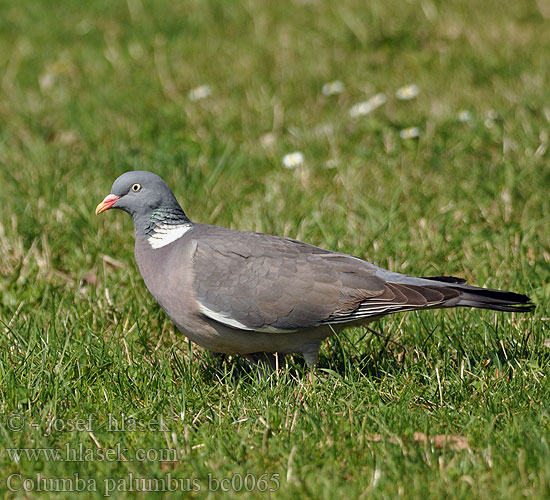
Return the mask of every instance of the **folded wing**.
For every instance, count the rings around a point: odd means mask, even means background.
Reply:
[[[288,332],[322,325],[361,321],[400,311],[441,306],[461,294],[458,290],[433,286],[421,286],[388,282],[377,274],[379,269],[363,260],[346,255],[332,252],[299,242],[279,237],[225,230],[216,228],[203,235],[197,240],[193,258],[195,272],[194,291],[202,313],[211,319],[230,327],[249,331]]]

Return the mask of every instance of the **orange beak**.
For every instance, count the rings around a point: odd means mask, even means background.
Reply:
[[[95,210],[95,214],[98,215],[107,210],[111,208],[120,198],[120,197],[113,194],[108,194],[103,201],[98,204]]]

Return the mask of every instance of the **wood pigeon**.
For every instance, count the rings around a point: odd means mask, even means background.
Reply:
[[[96,208],[97,215],[111,208],[121,209],[132,216],[135,228],[135,258],[147,288],[181,332],[198,345],[217,353],[240,354],[254,360],[292,353],[303,355],[308,364],[316,365],[321,341],[347,326],[364,324],[395,312],[463,306],[513,312],[529,312],[534,306],[526,295],[505,291],[469,286],[462,279],[451,277],[415,277],[385,270],[359,258],[313,246],[296,240],[265,234],[241,231],[191,222],[178,203],[170,188],[158,175],[145,171],[130,171],[115,179],[110,193]]]

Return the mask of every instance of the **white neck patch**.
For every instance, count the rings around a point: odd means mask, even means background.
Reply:
[[[161,248],[175,241],[183,236],[188,231],[192,228],[191,224],[169,225],[164,224],[155,227],[154,233],[147,238],[149,245],[154,249]]]

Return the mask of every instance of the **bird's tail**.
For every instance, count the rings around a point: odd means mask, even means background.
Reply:
[[[531,312],[535,307],[530,298],[526,295],[508,291],[484,288],[466,285],[463,279],[451,277],[424,277],[427,279],[440,282],[446,287],[453,288],[461,292],[454,306],[470,307],[500,311],[515,312]]]

